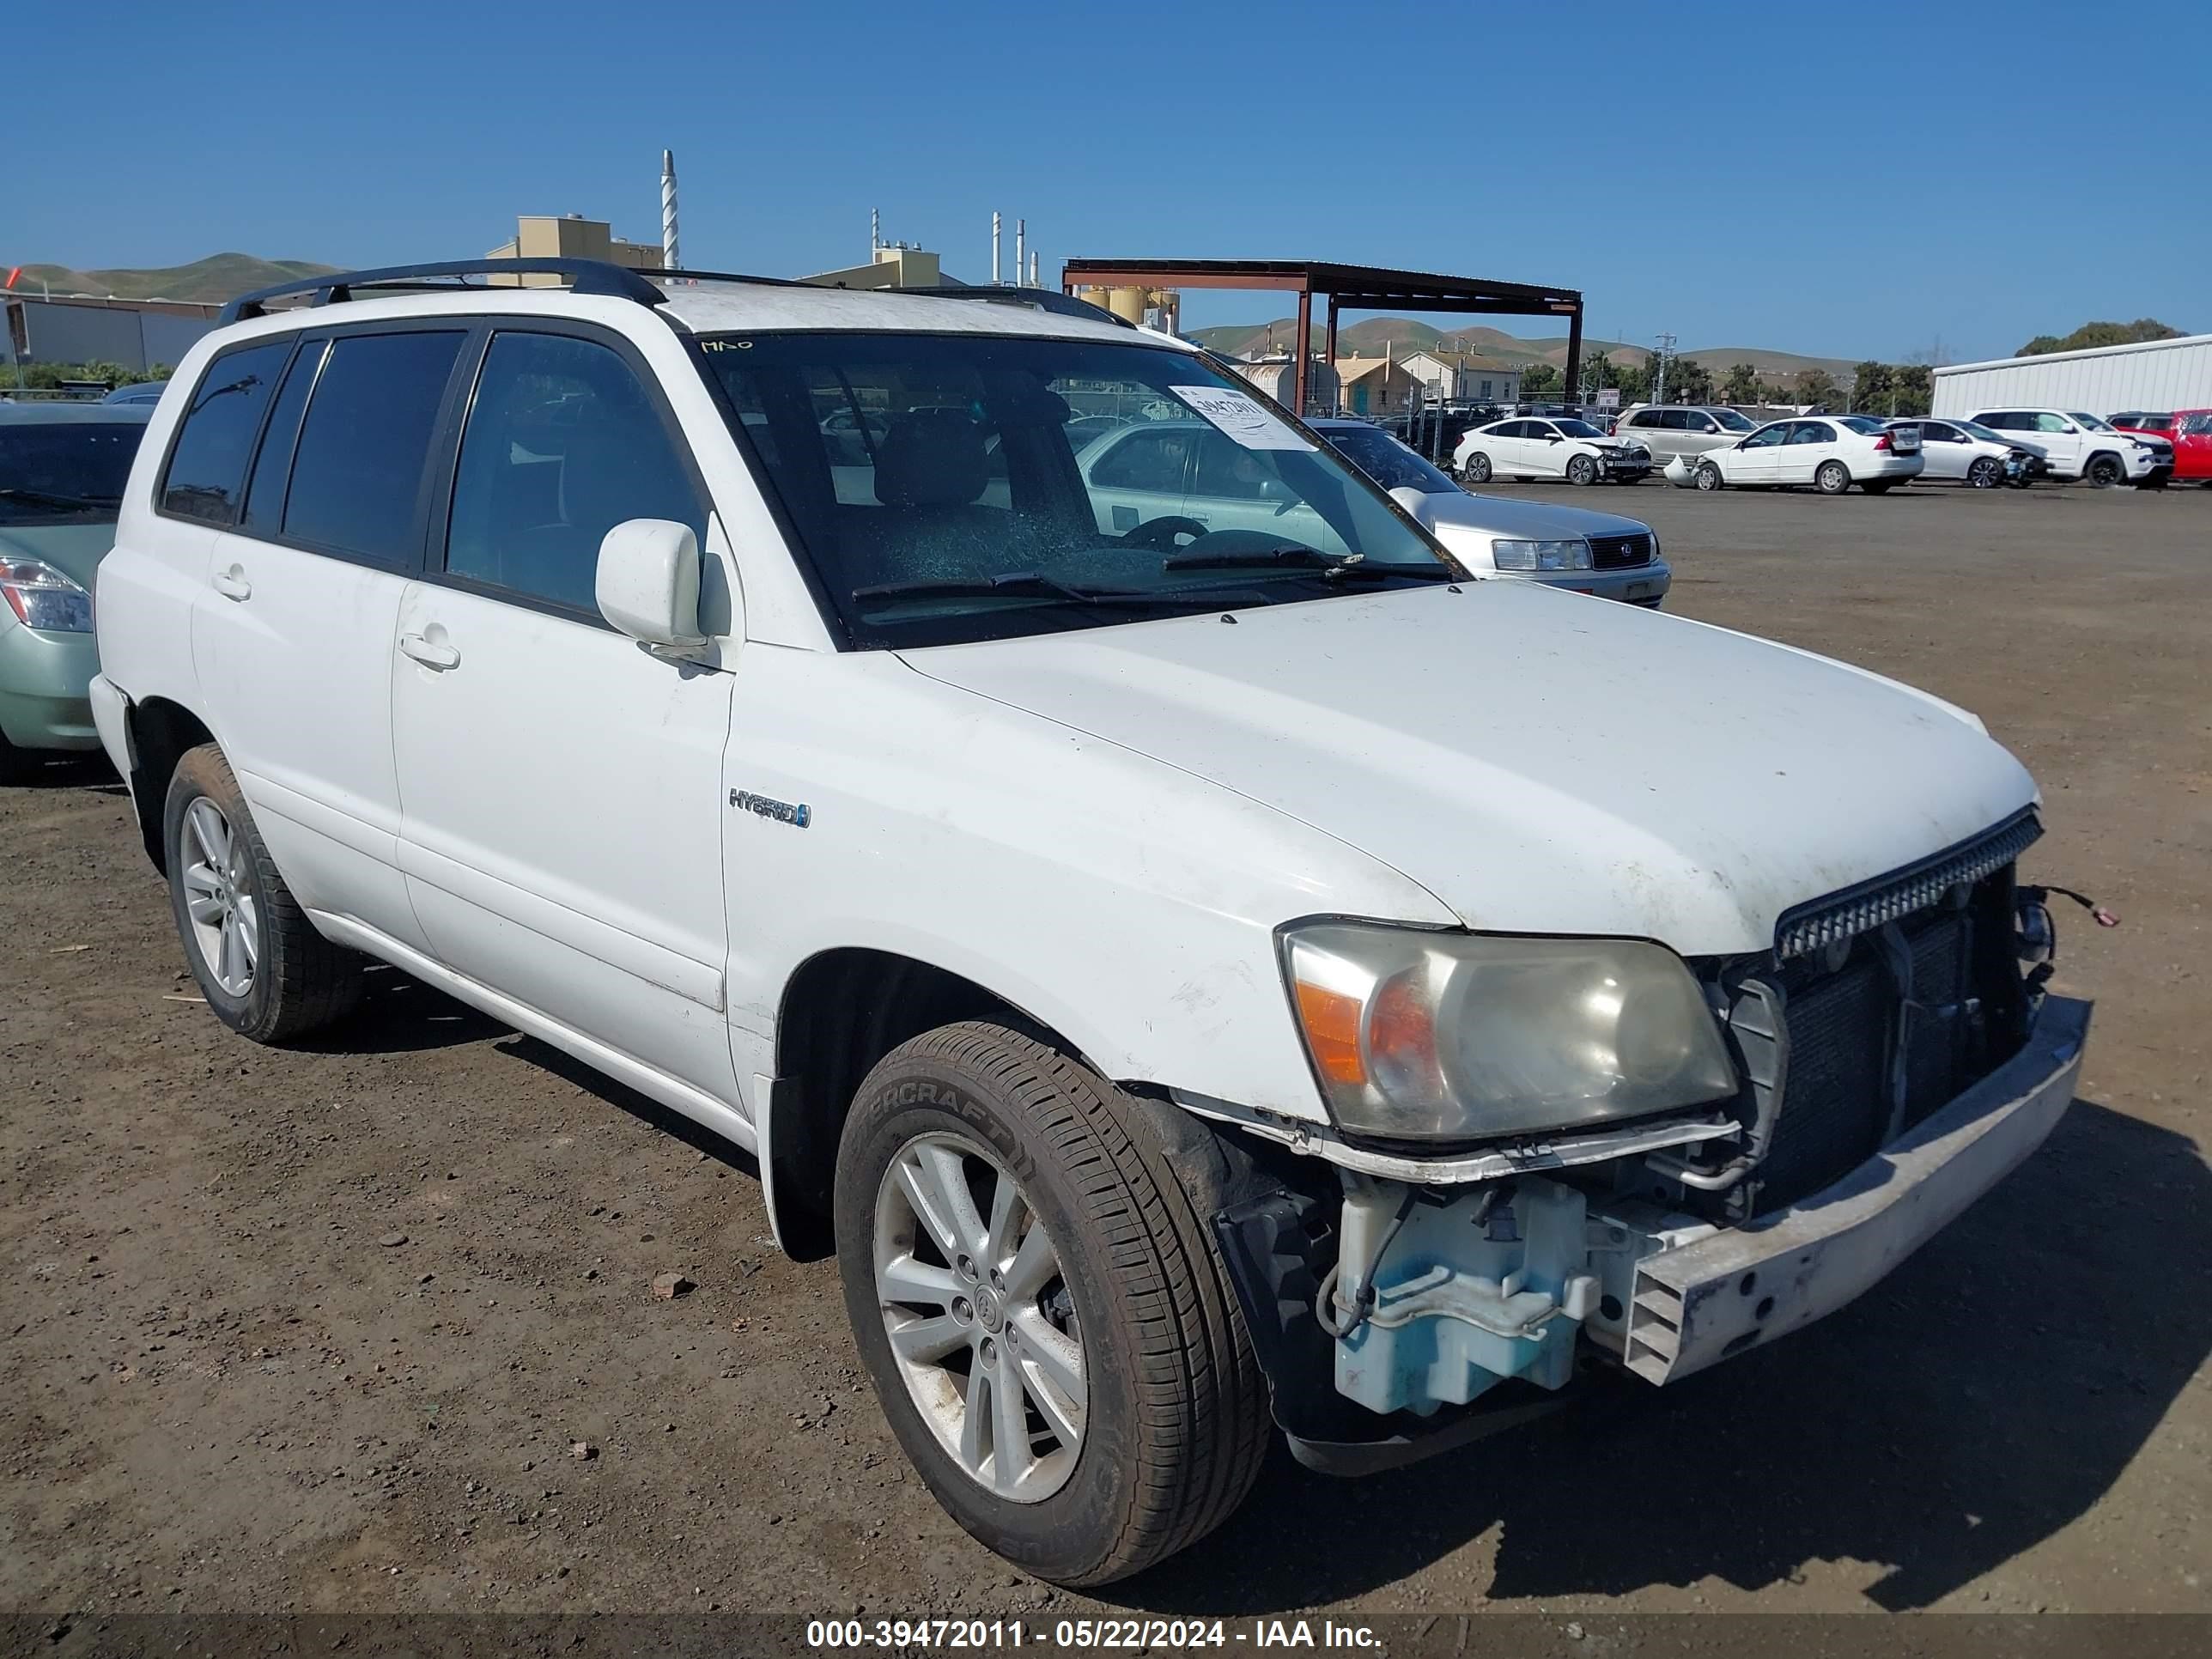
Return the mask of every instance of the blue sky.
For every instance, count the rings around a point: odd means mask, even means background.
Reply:
[[[1881,0],[1850,6],[1321,4],[1017,5],[471,3],[159,8],[141,4],[27,6],[9,24],[10,162],[0,177],[0,263],[164,266],[225,249],[362,265],[477,253],[508,235],[517,212],[582,211],[638,240],[657,237],[659,152],[674,148],[683,183],[684,256],[690,264],[794,275],[865,258],[869,209],[969,280],[985,275],[993,208],[1025,217],[1048,271],[1065,255],[1334,258],[1582,287],[1594,334],[1897,359],[1940,345],[1948,361],[2008,354],[2032,334],[2144,315],[2212,331],[2211,0],[2146,0],[2101,10],[2027,0],[1969,8]],[[1280,315],[1280,301],[1261,294],[1192,296],[1186,325]]]

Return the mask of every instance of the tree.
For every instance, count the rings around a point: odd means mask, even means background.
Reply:
[[[1796,401],[1809,406],[1827,406],[1837,401],[1838,392],[1832,377],[1823,369],[1814,368],[1799,372],[1796,383]]]
[[[1666,368],[1666,390],[1668,401],[1694,404],[1708,403],[1714,400],[1714,385],[1712,374],[1704,365],[1691,358],[1677,356],[1668,360]]]
[[[1521,383],[1522,394],[1525,398],[1557,393],[1560,382],[1559,371],[1550,363],[1538,362],[1528,366],[1522,373]]]
[[[2145,318],[2129,324],[2100,321],[2087,323],[2063,337],[2039,335],[2024,344],[2014,356],[2023,356],[2179,337],[2183,331],[2154,319]]]
[[[1723,386],[1723,396],[1725,401],[1733,404],[1748,404],[1756,402],[1760,393],[1754,365],[1746,362],[1738,362],[1730,368]]]
[[[1889,412],[1887,404],[1894,386],[1893,374],[1889,365],[1871,360],[1860,362],[1854,367],[1850,403],[1852,409],[1886,414]]]
[[[1894,371],[1894,389],[1892,398],[1893,413],[1902,416],[1924,416],[1929,413],[1932,398],[1932,377],[1929,367],[1923,363],[1897,366]]]

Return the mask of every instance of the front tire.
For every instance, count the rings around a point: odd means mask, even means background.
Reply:
[[[1699,464],[1694,474],[1697,489],[1708,492],[1717,491],[1723,488],[1724,480],[1718,466],[1710,461]]]
[[[973,1021],[939,1028],[893,1049],[864,1081],[842,1133],[834,1205],[841,1276],[857,1344],[890,1426],[933,1495],[970,1535],[1026,1570],[1064,1585],[1096,1585],[1132,1574],[1190,1545],[1234,1512],[1256,1476],[1271,1431],[1264,1382],[1206,1224],[1230,1180],[1225,1154],[1210,1133],[1171,1108],[1129,1097],[1043,1042],[999,1024]]]
[[[1966,479],[1970,487],[1981,489],[1997,489],[2004,481],[2004,465],[1996,458],[1984,456],[1976,459],[1970,467]]]
[[[1492,464],[1487,455],[1477,451],[1469,456],[1462,465],[1462,481],[1471,484],[1483,484],[1491,482],[1492,476]]]
[[[2118,459],[2108,454],[2100,454],[2091,460],[2084,476],[2093,488],[2108,489],[2118,484],[2124,476],[2124,469]]]
[[[173,916],[189,966],[210,1008],[233,1030],[257,1042],[275,1045],[307,1034],[340,1018],[358,1000],[364,963],[360,957],[322,938],[289,892],[257,830],[234,776],[219,747],[208,744],[188,751],[177,764],[164,805],[164,842]]]
[[[1593,458],[1584,455],[1577,455],[1570,459],[1565,472],[1566,481],[1571,484],[1585,487],[1595,483],[1597,475],[1597,465]]]
[[[1815,485],[1821,493],[1832,495],[1842,494],[1849,489],[1851,480],[1847,468],[1840,461],[1832,460],[1821,464],[1815,474]]]

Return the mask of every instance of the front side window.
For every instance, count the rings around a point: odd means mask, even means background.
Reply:
[[[117,520],[125,484],[145,427],[143,422],[40,422],[0,423],[0,526],[112,523]]]
[[[503,331],[494,337],[480,372],[457,464],[445,557],[447,574],[597,617],[596,578],[599,548],[608,531],[629,519],[652,518],[687,524],[703,547],[707,520],[699,494],[656,405],[622,356],[604,344],[568,336]]]
[[[702,339],[707,362],[740,409],[758,409],[774,451],[753,439],[753,452],[813,568],[818,591],[857,647],[915,647],[1121,623],[1178,611],[1227,610],[1450,580],[1459,570],[1356,469],[1237,380],[1190,353],[1149,345],[971,334],[766,333]],[[822,428],[842,407],[861,431],[881,423],[869,464],[850,462]],[[1105,413],[1130,423],[1099,439],[1070,422]]]
[[[312,394],[295,449],[283,520],[283,536],[320,550],[379,564],[404,567],[414,562],[420,550],[419,515],[423,477],[447,387],[465,334],[459,331],[349,335],[333,340]]]
[[[1740,447],[1747,449],[1778,446],[1784,442],[1788,434],[1790,428],[1787,422],[1778,422],[1756,431],[1749,437],[1744,440]]]
[[[193,392],[171,454],[160,496],[161,509],[169,514],[227,526],[237,520],[247,462],[277,377],[292,349],[289,337],[226,351],[215,358]]]
[[[2179,417],[2178,430],[2181,435],[2193,437],[2201,436],[2212,437],[2212,410],[2189,413]]]
[[[2070,430],[2068,422],[2057,414],[2039,411],[2032,417],[2036,429],[2047,433],[2065,434]]]

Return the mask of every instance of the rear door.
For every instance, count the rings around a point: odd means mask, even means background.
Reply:
[[[2212,410],[2178,411],[2173,434],[2177,477],[2198,480],[2212,480]]]
[[[1820,465],[1837,457],[1839,447],[1836,429],[1824,421],[1801,421],[1791,422],[1784,440],[1772,452],[1775,457],[1772,482],[1785,486],[1811,483]]]
[[[422,945],[397,863],[399,802],[392,750],[389,661],[402,593],[421,562],[428,459],[468,329],[420,323],[312,331],[297,338],[225,354],[196,392],[188,425],[206,414],[242,422],[265,406],[257,453],[241,498],[226,506],[187,459],[186,442],[172,459],[163,507],[217,520],[208,587],[194,605],[193,653],[210,718],[279,868],[303,908],[354,920],[416,949]]]
[[[407,586],[387,668],[402,815],[400,855],[409,896],[435,956],[453,968],[621,1054],[732,1105],[738,1101],[725,1012],[727,941],[721,858],[721,763],[729,728],[732,676],[652,654],[604,622],[594,598],[598,550],[606,531],[630,518],[665,519],[690,525],[702,550],[716,535],[690,449],[643,362],[620,336],[587,326],[519,321],[497,324],[473,341],[458,451],[447,450],[423,578]]]

